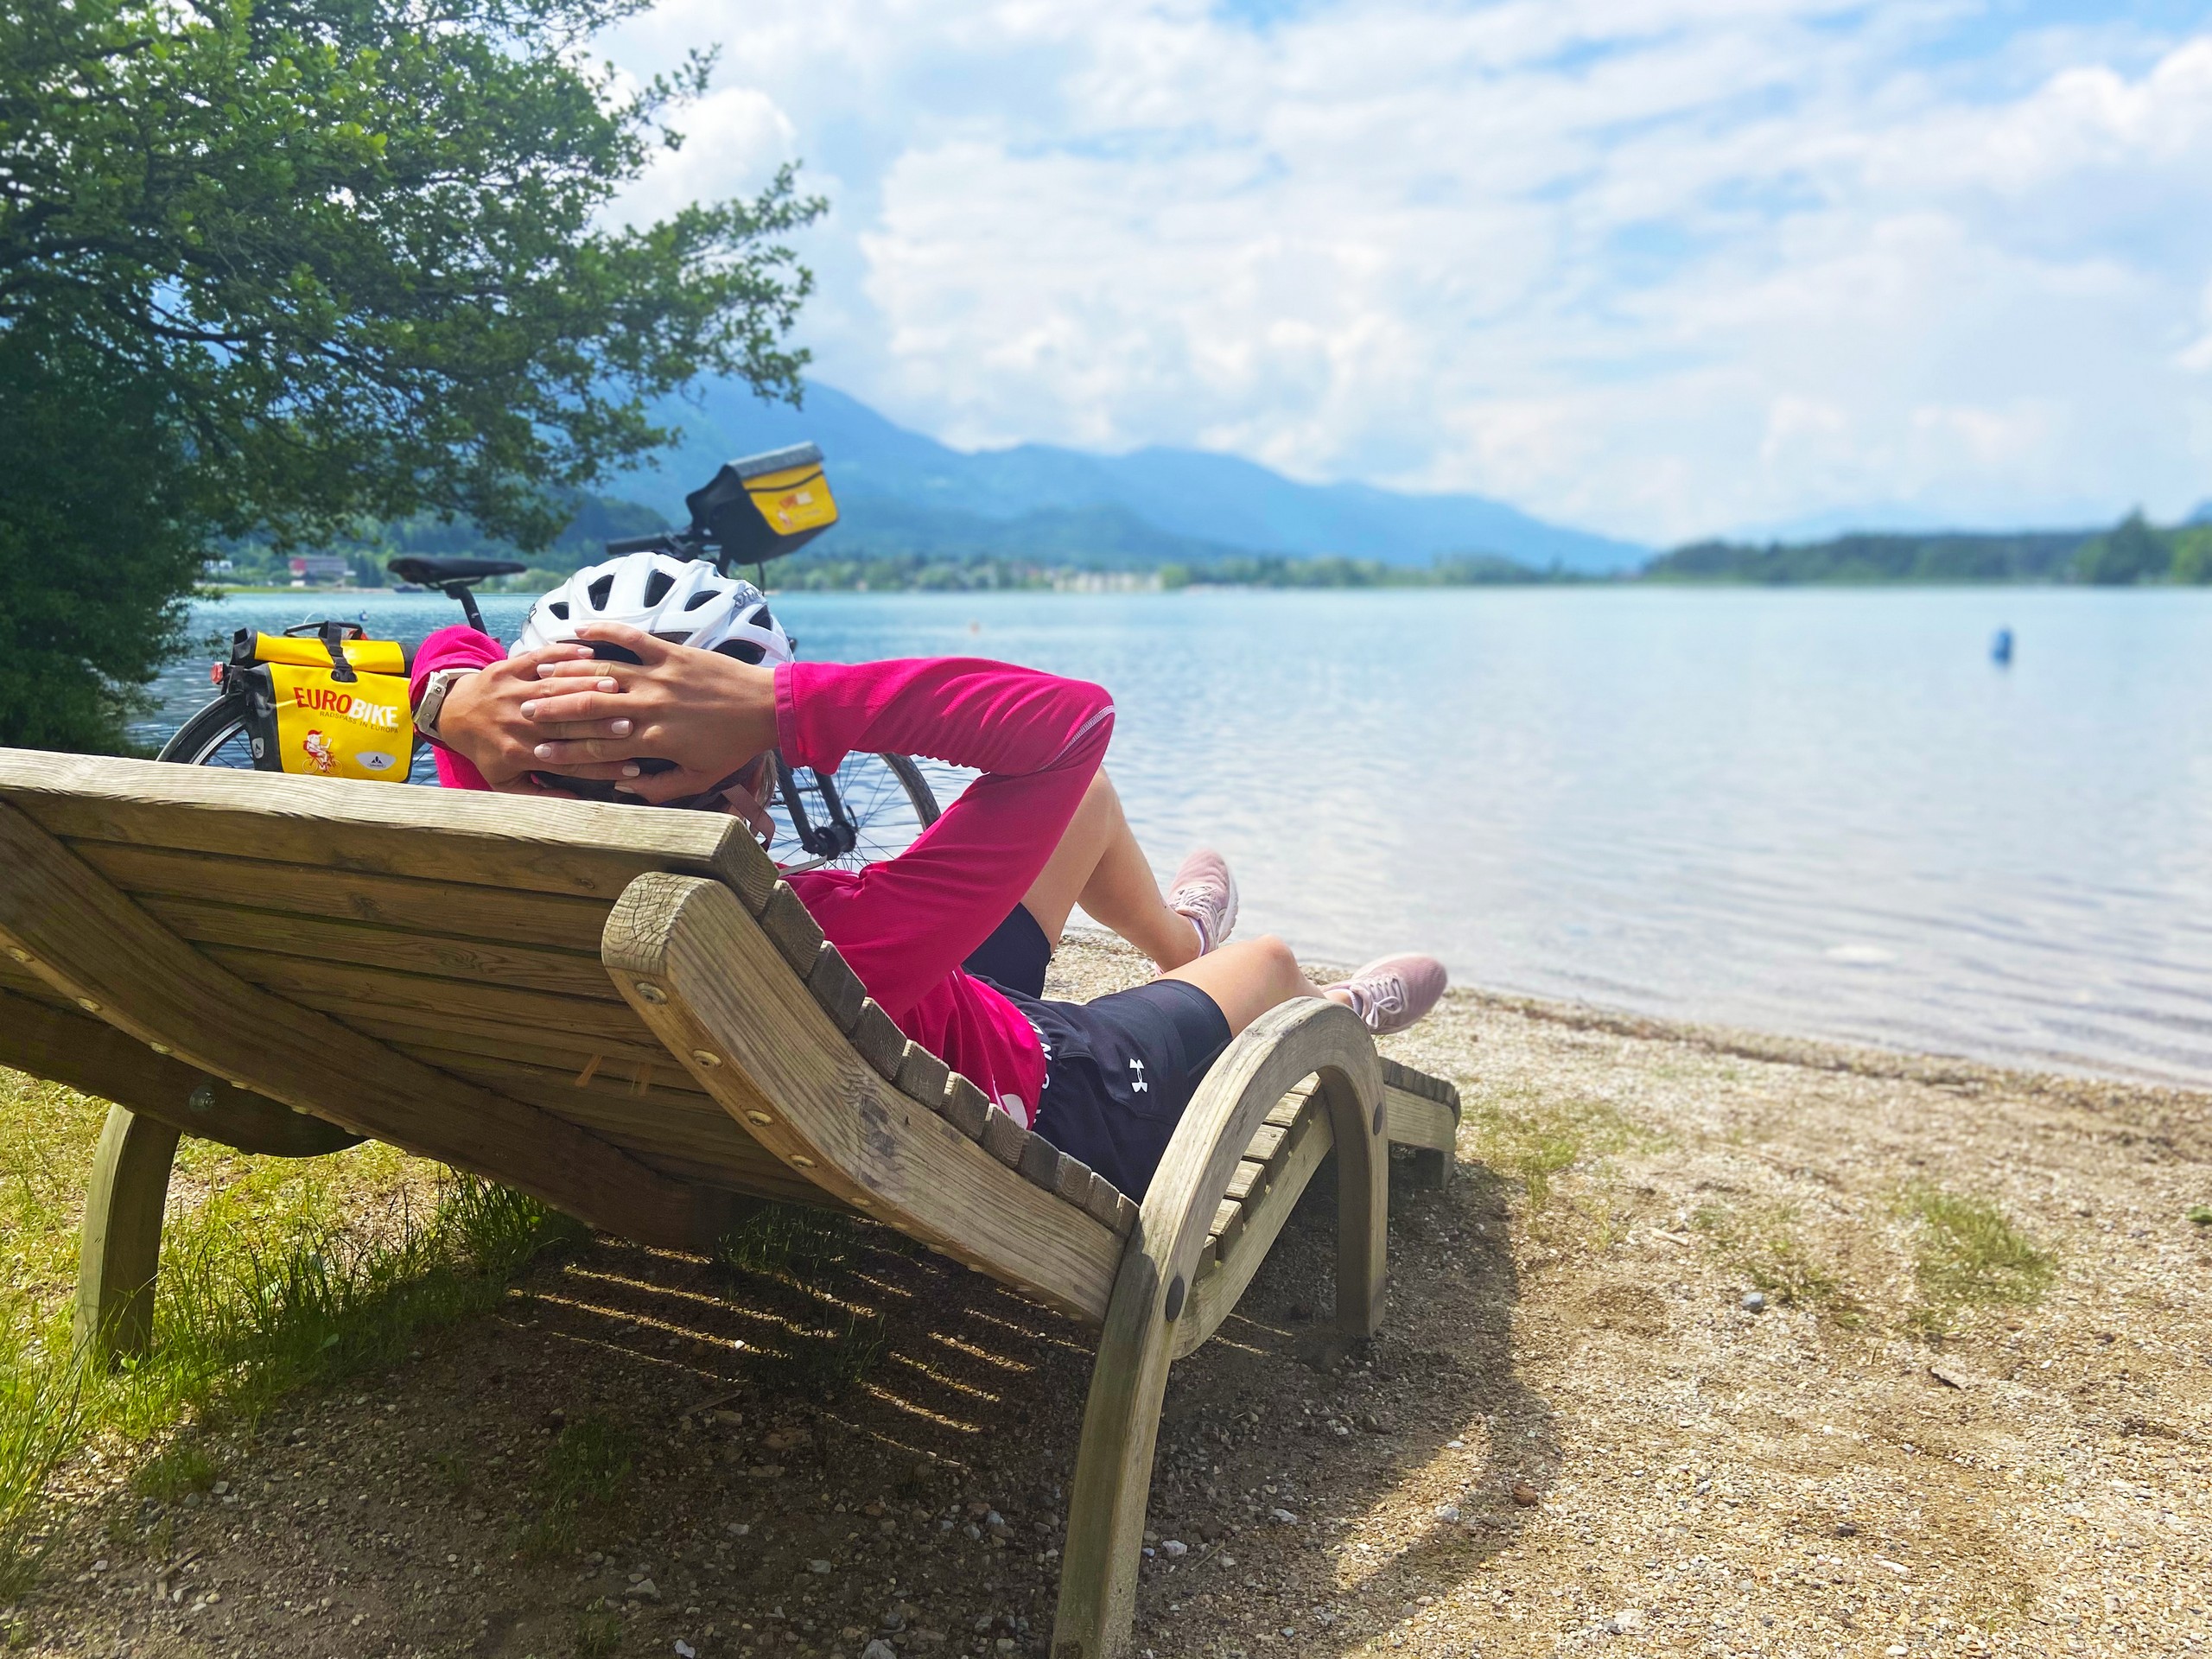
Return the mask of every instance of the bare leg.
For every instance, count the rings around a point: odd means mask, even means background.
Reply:
[[[1075,906],[1136,947],[1161,969],[1177,968],[1198,957],[1199,938],[1191,921],[1169,908],[1124,815],[1110,780],[1103,770],[1096,775],[1049,861],[1022,901],[1056,948]]]
[[[1076,905],[1141,950],[1163,970],[1161,977],[1181,980],[1202,989],[1221,1007],[1234,1038],[1268,1009],[1294,999],[1325,995],[1306,977],[1289,946],[1273,936],[1227,944],[1201,957],[1197,930],[1187,918],[1168,908],[1126,818],[1110,780],[1103,770],[1096,776],[1053,855],[1022,902],[1056,947]],[[1330,1000],[1349,1002],[1342,994],[1329,993]]]
[[[1278,938],[1269,935],[1226,944],[1160,976],[1191,983],[1205,992],[1218,1005],[1235,1038],[1267,1010],[1291,1001],[1325,995],[1304,974],[1290,948]],[[1329,1000],[1348,1004],[1349,1000],[1338,993],[1329,993]]]

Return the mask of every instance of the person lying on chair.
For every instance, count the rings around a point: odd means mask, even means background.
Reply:
[[[1102,766],[1113,729],[1113,702],[1098,685],[978,658],[917,659],[847,665],[797,661],[759,590],[698,563],[644,552],[588,569],[540,600],[512,652],[471,627],[441,629],[416,653],[413,674],[418,725],[436,746],[440,780],[448,786],[533,792],[592,786],[642,804],[718,806],[765,830],[768,753],[828,773],[852,751],[921,754],[982,774],[901,855],[854,871],[823,868],[790,874],[790,885],[869,993],[908,1037],[979,1084],[1010,1116],[1141,1198],[1205,1071],[1238,1033],[1270,1007],[1306,996],[1347,1005],[1377,1034],[1402,1030],[1433,1008],[1446,984],[1443,964],[1427,956],[1387,956],[1327,988],[1311,983],[1287,945],[1273,936],[1231,943],[1238,891],[1224,861],[1211,849],[1192,853],[1163,896]],[[1077,1004],[1044,997],[1046,969],[1076,905],[1143,952],[1161,971],[1149,983]]]

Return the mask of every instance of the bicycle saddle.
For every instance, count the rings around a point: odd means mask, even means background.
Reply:
[[[419,556],[404,556],[387,561],[387,572],[402,581],[426,587],[442,587],[450,584],[472,582],[493,577],[523,574],[528,568],[522,561]]]

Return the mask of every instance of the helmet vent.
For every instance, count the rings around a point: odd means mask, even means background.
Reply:
[[[648,576],[644,593],[644,604],[649,607],[658,606],[675,585],[674,578],[664,569],[655,569]]]
[[[750,664],[758,664],[764,659],[765,650],[760,644],[749,641],[728,639],[713,648],[715,652]]]
[[[691,596],[683,608],[687,612],[699,608],[713,601],[718,595],[716,590],[710,588],[701,589]]]
[[[615,576],[610,572],[590,583],[586,591],[592,607],[594,611],[604,611],[609,601]]]
[[[556,601],[548,602],[545,608],[549,613],[563,620],[569,620],[569,609],[567,601]]]

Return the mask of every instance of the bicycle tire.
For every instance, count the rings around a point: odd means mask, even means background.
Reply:
[[[162,747],[156,757],[160,761],[249,770],[254,767],[245,714],[237,699],[219,696],[188,716]]]
[[[933,790],[918,766],[908,756],[862,752],[849,755],[830,779],[856,832],[851,850],[821,861],[823,867],[856,869],[897,855],[942,814]],[[779,785],[771,812],[778,829],[771,851],[779,857],[804,862],[807,856],[792,827],[786,791],[795,789],[818,796],[818,785],[806,768],[791,768],[778,758]],[[809,810],[810,822],[821,814]]]
[[[942,812],[931,786],[913,760],[906,755],[886,753],[878,756],[899,780],[915,810],[922,828],[925,829],[937,821]]]

